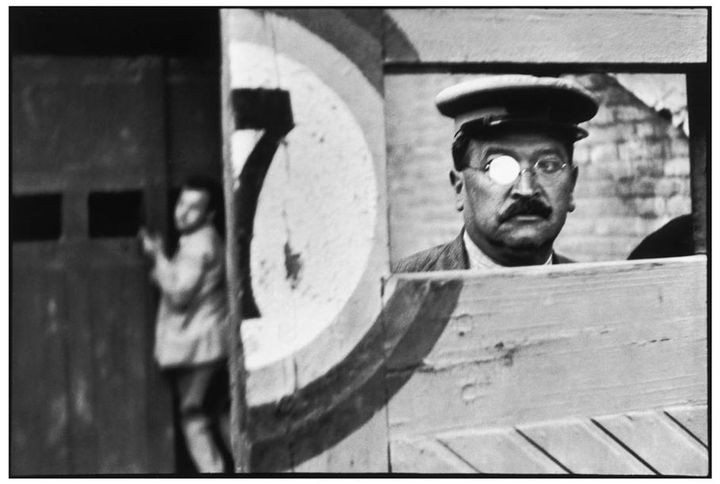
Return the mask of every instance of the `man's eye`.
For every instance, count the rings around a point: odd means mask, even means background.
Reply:
[[[539,159],[536,165],[537,169],[545,173],[554,173],[560,170],[564,167],[565,163],[561,160],[556,158]]]

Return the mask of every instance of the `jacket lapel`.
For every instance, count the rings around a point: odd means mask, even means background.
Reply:
[[[434,270],[460,270],[469,269],[469,260],[464,248],[463,239],[463,234],[462,230],[459,236],[445,246],[437,260],[435,265]]]

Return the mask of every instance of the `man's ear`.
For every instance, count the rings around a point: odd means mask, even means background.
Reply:
[[[453,169],[450,171],[449,176],[451,184],[455,192],[455,207],[457,211],[462,211],[464,206],[465,196],[464,183],[464,179],[462,173]]]
[[[568,208],[568,212],[573,212],[575,209],[574,195],[574,190],[576,183],[578,175],[578,166],[573,163],[571,174],[571,183],[570,188]]]

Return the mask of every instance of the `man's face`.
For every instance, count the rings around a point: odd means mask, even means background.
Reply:
[[[561,141],[545,134],[519,132],[505,134],[479,140],[470,140],[465,159],[467,167],[460,172],[453,171],[450,176],[456,192],[456,207],[463,212],[465,226],[471,238],[483,251],[497,262],[506,265],[542,264],[549,255],[552,244],[565,222],[567,213],[574,209],[572,195],[577,175],[577,169],[571,162],[567,149]],[[492,180],[487,171],[472,168],[483,169],[490,161],[501,156],[510,156],[519,162],[521,173],[515,180],[503,184]],[[559,171],[549,174],[533,168],[537,160],[559,159],[567,165]]]
[[[208,212],[209,194],[203,190],[199,190],[187,188],[183,188],[176,204],[174,214],[176,228],[181,234],[190,233],[196,230],[211,220],[212,213]]]

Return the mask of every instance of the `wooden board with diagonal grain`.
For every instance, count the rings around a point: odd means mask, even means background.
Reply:
[[[550,473],[557,474],[566,472],[564,467],[551,459],[545,454],[526,440],[519,432],[511,428],[479,432],[465,431],[453,434],[439,436],[438,440],[443,443],[450,449],[477,468],[478,472],[491,473],[506,473],[529,474]]]
[[[409,439],[398,439],[391,442],[393,472],[453,473],[530,474],[637,475],[705,475],[708,471],[708,449],[694,442],[688,442],[688,432],[665,415],[668,410],[605,416],[583,419],[577,418],[548,421],[514,427],[488,428],[478,427],[430,436],[421,436]],[[686,407],[689,412],[702,412],[706,406]]]
[[[480,471],[446,446],[437,441],[428,439],[421,439],[414,441],[407,441],[401,440],[392,442],[391,453],[393,459],[391,470],[396,473],[448,473],[459,474],[476,473]]]
[[[658,411],[647,411],[643,412],[631,412],[621,415],[599,418],[595,420],[607,433],[620,442],[660,474],[669,475],[685,475],[698,476],[707,475],[709,470],[707,449],[663,413]]]
[[[643,464],[619,444],[596,427],[587,419],[574,418],[564,421],[549,423],[545,422],[519,426],[516,430],[521,433],[528,441],[542,449],[563,465],[569,472],[584,474],[612,474],[635,475],[649,475],[653,474],[652,470]]]
[[[636,475],[657,473],[697,475],[707,471],[707,449],[702,446],[707,439],[707,420],[698,409],[707,403],[707,368],[706,257],[695,257],[626,263],[578,264],[563,267],[504,270],[481,275],[469,273],[404,274],[395,276],[396,291],[420,284],[461,281],[461,288],[449,316],[437,311],[424,323],[430,333],[438,334],[437,324],[446,324],[427,352],[406,352],[388,360],[388,388],[400,388],[389,399],[388,412],[392,462],[394,449],[423,446],[419,442],[436,441],[457,454],[462,461],[481,472],[542,473],[557,471],[578,473]],[[624,415],[652,411],[629,426]],[[402,469],[413,469],[407,452],[403,451]],[[594,424],[590,418],[597,415],[612,415]],[[664,439],[665,446],[656,445],[656,439]],[[499,433],[488,433],[489,429],[505,429]],[[679,448],[673,454],[669,443]]]
[[[673,420],[706,447],[708,446],[708,417],[707,406],[684,406],[665,409],[665,413]]]
[[[525,63],[687,63],[707,61],[707,34],[708,12],[703,9],[567,9],[428,8],[424,9],[389,9],[386,22],[385,63],[481,63],[502,62]],[[667,41],[667,32],[673,32],[672,42]]]

